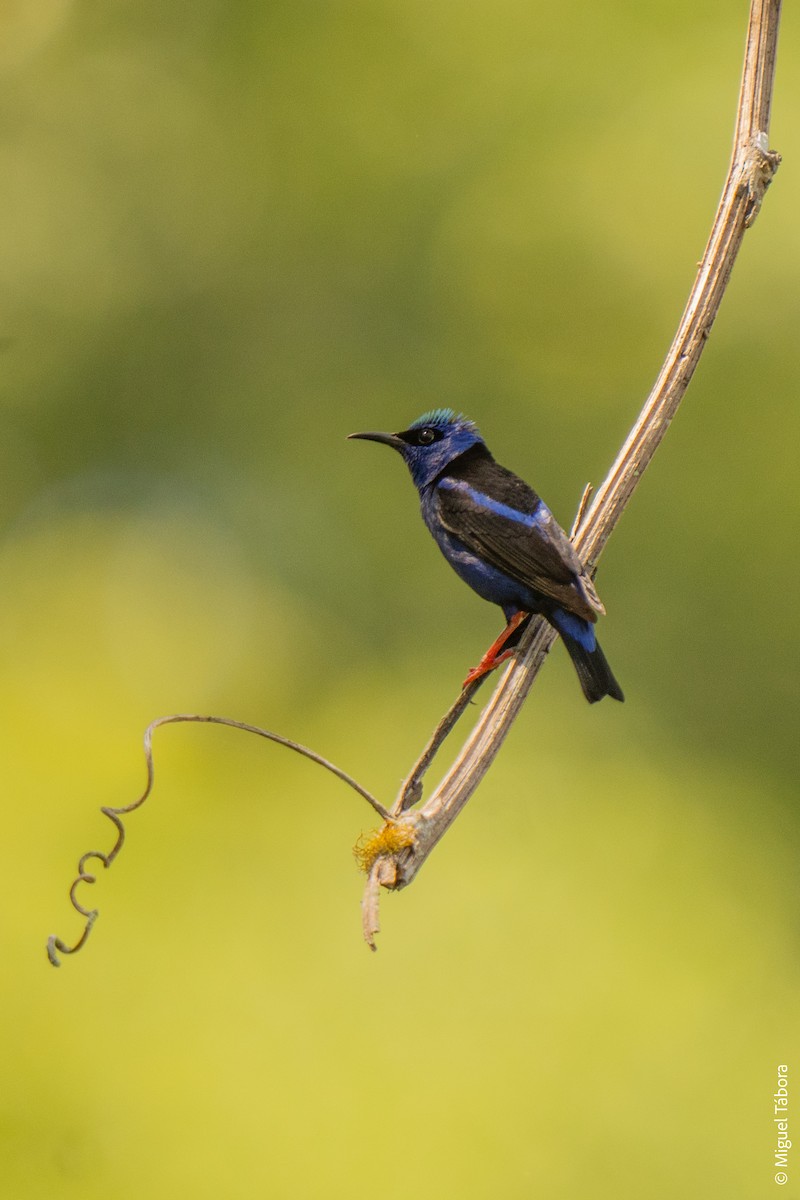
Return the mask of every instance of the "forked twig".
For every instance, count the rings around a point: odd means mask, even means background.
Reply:
[[[112,822],[117,832],[116,840],[111,850],[107,852],[93,850],[85,853],[79,861],[77,875],[70,888],[70,899],[75,910],[85,918],[83,933],[71,947],[55,935],[51,935],[47,943],[47,954],[52,965],[60,966],[58,954],[73,954],[84,945],[99,914],[97,909],[87,909],[77,900],[76,889],[80,883],[94,884],[97,877],[86,868],[91,859],[99,861],[107,869],[120,853],[125,840],[125,828],[122,818],[138,809],[150,796],[154,782],[154,768],[152,741],[155,730],[167,724],[186,723],[201,723],[227,726],[250,733],[274,742],[300,754],[328,770],[362,796],[385,821],[393,819],[387,809],[353,778],[340,768],[312,750],[283,736],[256,726],[229,718],[210,715],[174,714],[156,719],[147,726],[143,741],[147,774],[146,786],[141,796],[129,805],[118,807],[103,806],[100,811]]]
[[[767,148],[781,0],[752,0],[732,159],[708,243],[682,319],[655,386],[605,481],[590,500],[590,489],[585,490],[573,528],[572,541],[590,571],[594,571],[601,552],[673,419],[697,364],[719,307],[745,232],[753,223],[781,157]],[[86,865],[94,858],[108,868],[123,846],[125,832],[122,817],[139,808],[153,788],[152,733],[161,725],[180,722],[202,722],[232,726],[279,743],[325,767],[361,795],[385,821],[383,828],[357,846],[357,856],[368,877],[362,904],[364,937],[375,950],[380,887],[396,890],[408,885],[474,792],[499,751],[557,634],[539,617],[533,618],[520,638],[517,659],[509,665],[453,764],[425,804],[415,808],[422,796],[423,778],[440,748],[466,710],[480,681],[463,690],[437,727],[389,811],[349,775],[314,752],[275,733],[231,719],[210,716],[176,715],[156,719],[146,730],[147,787],[141,797],[129,806],[101,810],[114,824],[118,837],[110,853],[92,851],[82,856],[69,896],[86,923],[80,939],[70,947],[54,936],[47,941],[50,961],[58,967],[58,954],[72,954],[86,942],[98,912],[85,909],[74,896],[78,884],[96,882]]]

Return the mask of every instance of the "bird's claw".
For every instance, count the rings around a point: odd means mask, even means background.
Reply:
[[[462,690],[495,669],[514,654],[515,648],[504,649],[509,640],[523,623],[528,620],[529,614],[523,611],[519,611],[512,616],[506,627],[487,651],[478,665],[470,670],[462,686]]]
[[[462,691],[480,679],[487,671],[479,666],[471,668],[468,674],[462,684]]]
[[[481,679],[486,675],[490,673],[508,659],[514,655],[514,650],[508,650],[503,653],[498,655],[488,655],[484,657],[478,665],[470,670],[462,685],[462,690]]]

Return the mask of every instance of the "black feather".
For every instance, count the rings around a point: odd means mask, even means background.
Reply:
[[[566,610],[592,622],[604,611],[578,556],[565,534],[534,490],[514,473],[499,465],[484,445],[476,445],[449,464],[437,481],[436,496],[438,515],[444,527],[484,560],[530,589],[554,601]],[[498,514],[478,502],[467,491],[452,486],[451,481],[458,481],[525,516],[540,515],[535,526],[526,525]]]
[[[562,639],[570,655],[586,699],[592,704],[607,695],[619,701],[624,701],[624,695],[598,643],[593,651],[588,651],[572,638],[562,635]]]

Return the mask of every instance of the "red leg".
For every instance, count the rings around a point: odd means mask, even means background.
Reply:
[[[484,655],[477,667],[471,669],[463,683],[462,688],[466,687],[490,672],[513,655],[514,649],[503,650],[506,643],[522,622],[528,618],[529,614],[523,611],[519,611],[511,618],[506,627]]]

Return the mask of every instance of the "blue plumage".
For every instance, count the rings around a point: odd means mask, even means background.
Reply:
[[[605,610],[570,541],[538,494],[518,477],[495,462],[473,421],[448,409],[435,409],[426,413],[400,434],[360,433],[349,436],[391,445],[401,454],[420,493],[422,517],[451,567],[479,596],[502,607],[508,625],[464,683],[473,682],[508,658],[531,613],[542,614],[559,632],[571,656],[586,698],[592,703],[607,694],[620,701],[624,698],[595,637],[594,623]]]

